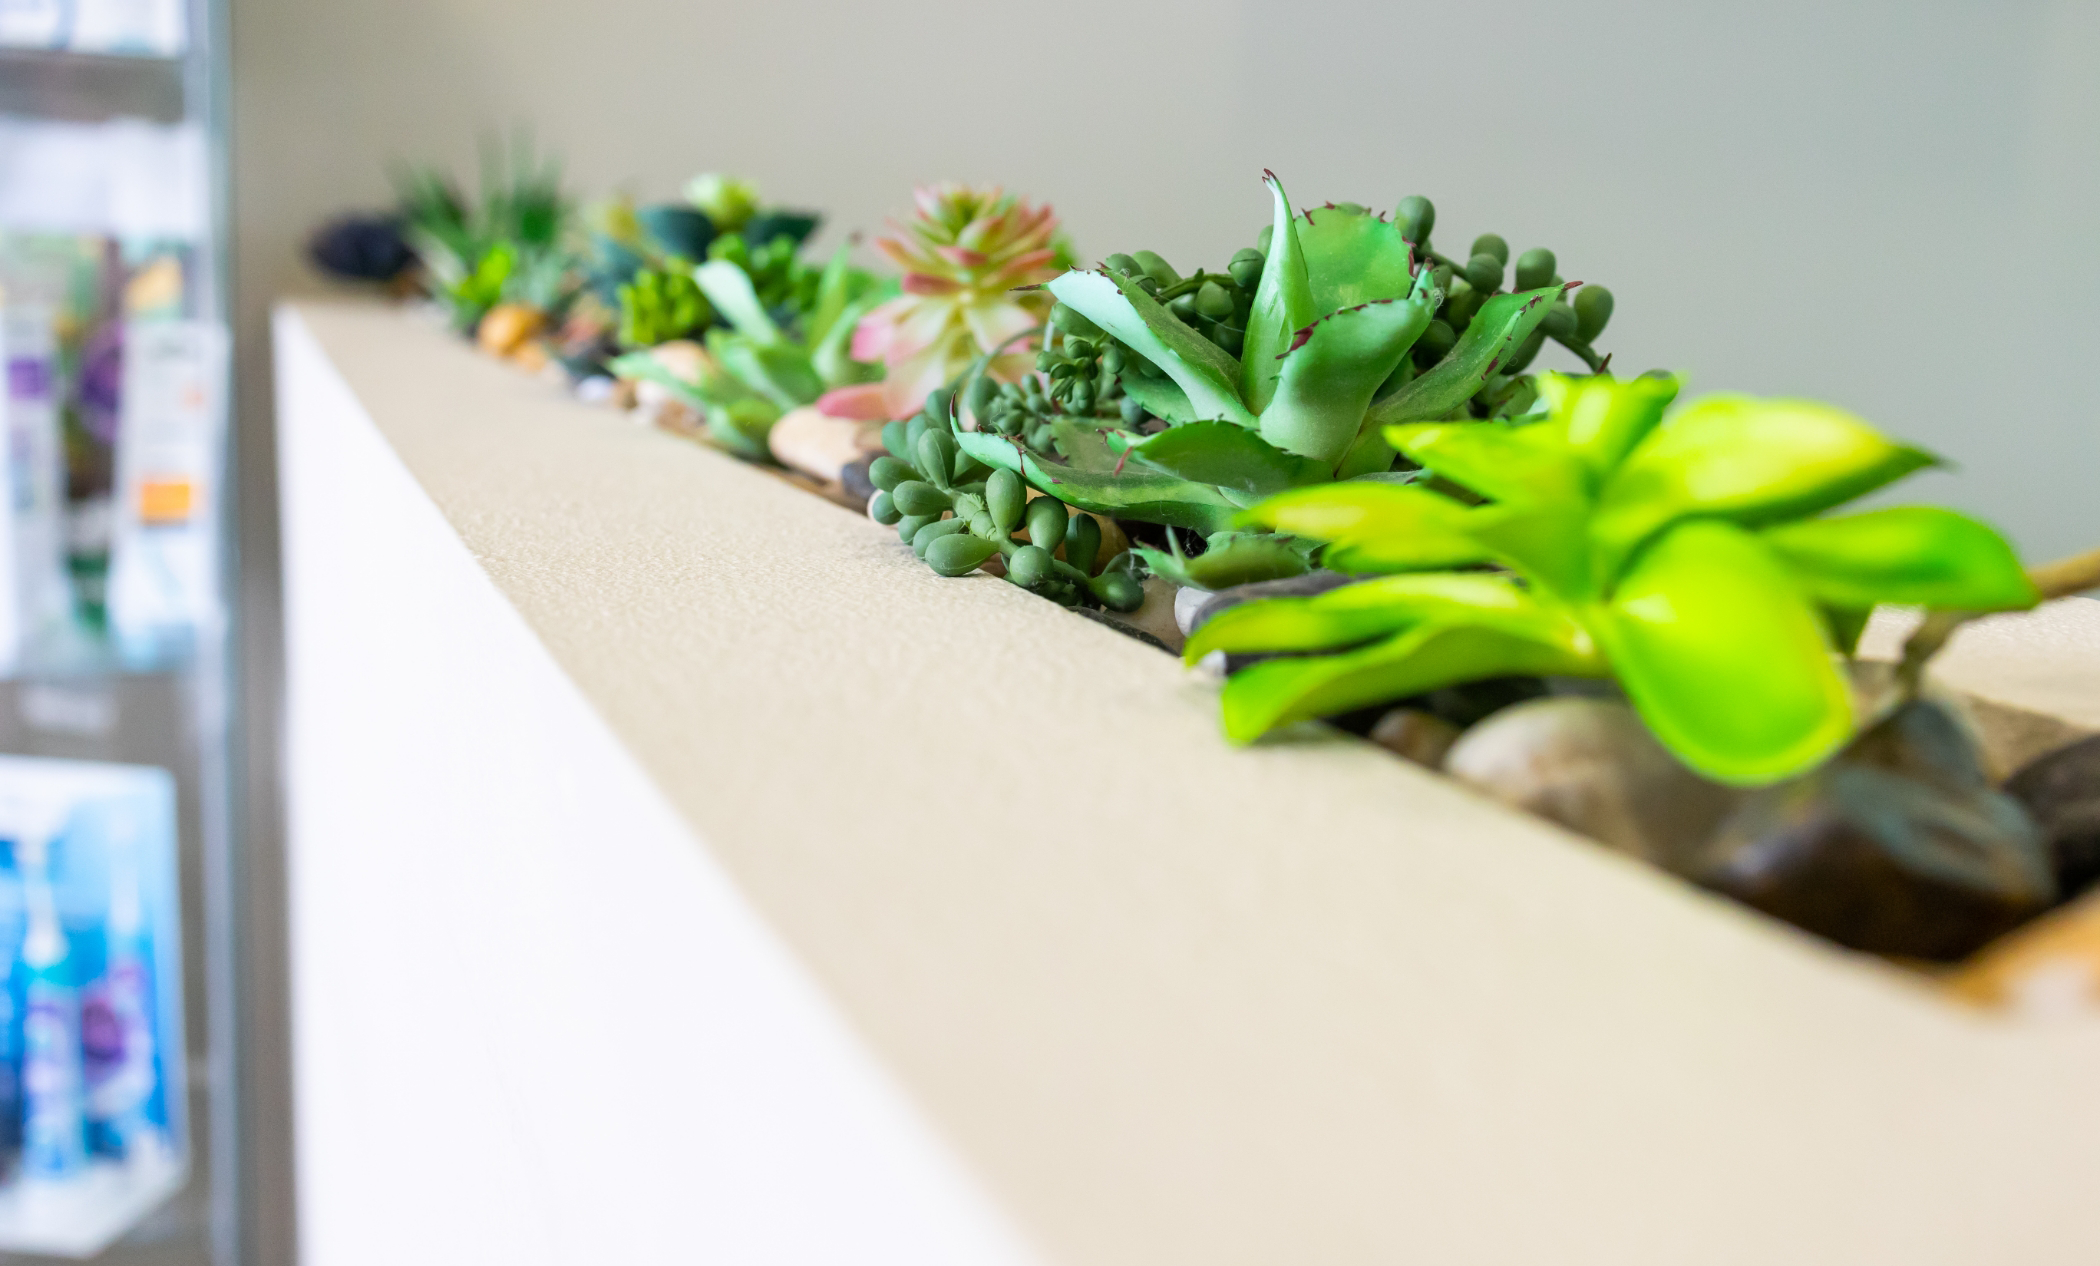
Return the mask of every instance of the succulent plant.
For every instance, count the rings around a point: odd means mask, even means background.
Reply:
[[[714,259],[693,269],[689,277],[715,316],[728,324],[706,330],[698,380],[687,380],[644,349],[611,362],[615,375],[658,382],[704,416],[711,438],[730,450],[759,461],[772,460],[765,441],[773,425],[786,411],[813,404],[829,389],[866,381],[881,369],[852,359],[850,345],[856,320],[884,297],[886,291],[871,275],[850,265],[847,247],[841,246],[815,281],[811,298],[796,327],[784,326],[766,306],[750,274],[729,259]]]
[[[821,404],[828,414],[874,420],[909,418],[933,391],[953,381],[984,354],[1005,348],[981,370],[996,380],[1016,381],[1028,372],[1033,351],[1028,345],[1052,305],[1049,296],[1036,292],[1013,293],[1054,276],[1062,266],[1055,213],[998,190],[950,183],[916,190],[917,217],[876,245],[903,270],[901,295],[868,313],[860,322],[852,342],[855,359],[885,363],[885,381],[833,392]]]
[[[1551,409],[1542,421],[1392,425],[1385,438],[1425,472],[1413,482],[1360,481],[1281,492],[1240,516],[1242,524],[1323,541],[1326,567],[1376,578],[1310,598],[1245,602],[1202,624],[1185,648],[1191,662],[1215,650],[1284,653],[1230,676],[1222,694],[1226,732],[1241,742],[1293,720],[1322,716],[1471,681],[1516,674],[1614,677],[1657,737],[1691,767],[1726,783],[1766,784],[1815,766],[1854,733],[1854,703],[1840,664],[1874,605],[1889,602],[1976,612],[2029,607],[2039,593],[2005,541],[1984,524],[1943,508],[1898,507],[1834,516],[1825,512],[1935,462],[1928,453],[1890,441],[1843,411],[1807,402],[1710,395],[1664,420],[1675,379],[1546,376],[1538,384]]]
[[[1516,271],[1522,291],[1496,294],[1503,274],[1487,275],[1496,238],[1483,238],[1471,281],[1415,256],[1434,219],[1427,199],[1407,198],[1393,220],[1351,204],[1329,204],[1296,214],[1279,180],[1267,174],[1274,216],[1261,247],[1238,252],[1223,272],[1182,277],[1154,252],[1109,257],[1100,271],[1068,271],[1046,285],[1059,302],[1051,318],[1063,349],[1045,354],[1076,366],[1064,379],[1095,383],[1076,402],[1102,413],[1110,374],[1124,398],[1113,411],[1121,425],[1072,427],[1000,409],[996,391],[966,383],[965,400],[972,408],[957,442],[982,463],[1014,471],[1042,490],[1085,509],[1201,532],[1230,554],[1207,565],[1223,576],[1302,571],[1302,552],[1228,533],[1242,508],[1285,489],[1361,477],[1385,478],[1396,460],[1384,428],[1403,421],[1507,415],[1529,406],[1535,394],[1522,371],[1551,323],[1601,367],[1588,343],[1609,317],[1609,296],[1578,321],[1549,252],[1529,252]],[[1177,556],[1147,554],[1155,570],[1173,574]],[[1060,461],[1049,460],[1042,437],[1051,438]]]
[[[705,173],[695,177],[685,185],[684,193],[688,201],[706,215],[718,231],[728,233],[740,231],[760,210],[761,202],[757,184],[748,180],[716,173]]]
[[[712,323],[713,311],[693,276],[692,262],[674,257],[661,268],[644,266],[636,271],[631,280],[617,289],[620,318],[616,337],[619,345],[627,349],[643,348],[693,335]]]
[[[1100,606],[1130,612],[1143,603],[1141,576],[1129,551],[1100,559],[1104,533],[1098,520],[1051,497],[1029,498],[1027,486],[1011,471],[989,469],[960,451],[949,428],[949,393],[937,390],[928,400],[923,412],[906,422],[893,420],[882,428],[887,455],[876,458],[868,473],[877,490],[868,510],[875,522],[894,527],[917,556],[942,576],[964,576],[998,557],[1009,581],[1067,606]]]
[[[571,208],[561,191],[558,160],[535,158],[529,139],[516,137],[508,154],[491,142],[483,145],[479,205],[470,204],[446,176],[432,168],[402,169],[395,174],[405,237],[424,267],[434,297],[446,306],[457,329],[472,330],[486,312],[500,303],[517,303],[555,318],[578,289],[577,261],[567,244]]]
[[[794,325],[814,298],[820,270],[799,258],[800,249],[822,220],[815,213],[759,205],[754,184],[710,174],[687,185],[688,201],[637,207],[624,195],[595,204],[584,215],[589,241],[586,264],[593,286],[608,305],[618,303],[617,291],[643,270],[665,271],[679,261],[727,259],[750,273],[765,305],[787,324]]]

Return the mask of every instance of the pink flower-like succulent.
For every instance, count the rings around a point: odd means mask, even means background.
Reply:
[[[885,420],[909,417],[920,409],[928,395],[961,374],[974,359],[1041,324],[1054,301],[1045,290],[1015,294],[1013,289],[1049,281],[1060,272],[1053,240],[1059,222],[1050,206],[1037,207],[1001,191],[949,183],[914,191],[918,216],[876,245],[903,270],[901,295],[870,311],[854,330],[852,359],[886,364],[885,381],[833,389],[818,402],[821,410],[834,416]],[[1033,369],[1034,340],[1024,340],[992,362],[993,376],[1011,382]]]

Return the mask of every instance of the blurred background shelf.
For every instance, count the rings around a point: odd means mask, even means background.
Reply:
[[[139,118],[168,124],[185,117],[187,62],[178,57],[96,54],[0,47],[0,114],[79,122],[100,122],[118,118]]]

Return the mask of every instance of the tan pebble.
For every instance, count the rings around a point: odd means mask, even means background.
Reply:
[[[507,356],[511,362],[527,372],[537,374],[553,369],[558,376],[561,372],[543,340],[531,339],[517,345]]]
[[[1965,1000],[2039,1018],[2100,1014],[2100,892],[2056,910],[1986,947],[1947,979],[1947,988]]]
[[[507,356],[542,330],[546,323],[546,315],[537,309],[521,304],[508,303],[497,305],[484,315],[477,329],[477,342],[482,350],[496,356]]]
[[[845,466],[881,450],[880,425],[827,415],[810,405],[787,412],[775,423],[769,434],[768,445],[773,457],[783,465],[827,482],[840,482]]]
[[[1456,725],[1429,712],[1408,708],[1395,708],[1384,714],[1369,733],[1371,741],[1414,763],[1433,769],[1440,768],[1446,755],[1463,733]]]

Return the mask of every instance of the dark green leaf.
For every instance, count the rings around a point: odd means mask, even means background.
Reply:
[[[1371,407],[1368,424],[1376,427],[1445,417],[1472,398],[1495,370],[1507,361],[1544,318],[1563,287],[1549,287],[1522,293],[1498,295],[1488,300],[1470,321],[1454,349],[1430,369]]]
[[[1326,463],[1331,470],[1357,439],[1373,395],[1404,356],[1434,314],[1430,304],[1420,299],[1378,300],[1332,313],[1298,332],[1285,355],[1273,398],[1259,416],[1262,437],[1277,447]]]
[[[1295,334],[1318,317],[1308,275],[1306,259],[1298,238],[1295,218],[1284,189],[1271,172],[1264,175],[1272,194],[1273,221],[1266,263],[1252,303],[1243,346],[1239,385],[1245,405],[1256,414],[1267,407],[1275,392],[1281,365],[1279,358],[1289,347]]]
[[[1124,393],[1135,400],[1151,414],[1174,424],[1184,423],[1196,420],[1196,413],[1186,393],[1173,381],[1148,378],[1127,372],[1118,377]]]
[[[1013,470],[1035,487],[1061,501],[1095,513],[1186,528],[1206,534],[1227,529],[1239,507],[1210,485],[1127,467],[1121,474],[1088,472],[1045,463],[1011,439],[984,432],[957,431],[954,436],[964,451],[989,468]]]
[[[1187,327],[1136,285],[1114,274],[1074,270],[1050,282],[1048,288],[1060,300],[1086,316],[1171,377],[1185,392],[1197,417],[1223,419],[1252,427],[1255,419],[1239,398],[1239,364],[1216,346]]]
[[[1180,585],[1215,591],[1239,585],[1302,575],[1309,571],[1307,544],[1269,535],[1226,533],[1214,538],[1206,552],[1193,558],[1140,546],[1133,548],[1153,573]]]
[[[1130,456],[1150,467],[1179,478],[1212,484],[1248,498],[1260,498],[1289,488],[1326,481],[1330,474],[1328,466],[1278,449],[1252,431],[1228,422],[1191,422],[1171,428],[1130,447]]]

